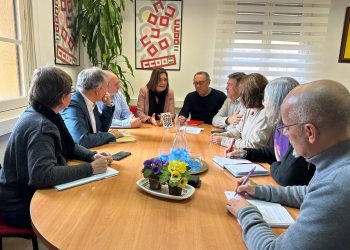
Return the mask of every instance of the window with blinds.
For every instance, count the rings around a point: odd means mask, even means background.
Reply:
[[[255,72],[265,75],[269,80],[283,76],[293,77],[302,83],[318,78],[321,67],[323,47],[327,30],[330,0],[272,0],[268,1],[258,0],[241,1],[237,0],[221,0],[218,6],[214,64],[213,85],[221,89],[226,82],[228,74],[239,71],[249,74]]]

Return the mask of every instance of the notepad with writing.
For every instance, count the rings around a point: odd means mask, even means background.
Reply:
[[[245,159],[231,159],[223,157],[214,157],[213,160],[216,164],[222,168],[226,169],[229,172],[236,177],[241,177],[247,175],[251,169],[255,167],[254,173],[251,175],[254,176],[268,175],[270,173],[265,168],[258,164],[257,164]]]
[[[252,199],[247,199],[248,202],[257,207],[264,219],[270,227],[274,227],[283,228],[289,227],[293,222],[294,224],[294,220],[288,212],[286,208],[284,208],[281,204]],[[234,199],[239,199],[238,195],[235,196],[235,192],[233,191],[225,191],[225,193],[227,200]]]
[[[77,186],[85,184],[91,182],[108,178],[119,174],[119,171],[112,168],[108,167],[105,173],[104,173],[93,175],[92,176],[80,179],[70,182],[58,185],[55,185],[54,188],[59,191],[63,190]]]

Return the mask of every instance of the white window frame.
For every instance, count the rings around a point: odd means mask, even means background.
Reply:
[[[28,64],[23,63],[33,59],[28,57],[28,44],[26,40],[24,35],[26,31],[25,28],[25,23],[24,16],[28,14],[28,11],[24,9],[26,5],[22,3],[21,4],[19,0],[15,0],[15,5],[17,17],[17,29],[20,33],[17,39],[12,39],[0,37],[0,41],[5,42],[9,42],[12,44],[20,45],[19,50],[18,67],[19,75],[19,83],[10,83],[13,84],[19,84],[22,90],[23,96],[7,100],[0,101],[0,136],[11,132],[18,117],[24,110],[28,103],[28,97],[27,95],[30,83],[30,75],[31,73]]]
[[[330,5],[330,0],[268,0],[264,1],[258,0],[221,0],[218,4],[215,49],[213,72],[213,87],[223,88],[229,74],[240,71],[248,74],[254,72],[264,74],[269,80],[283,76],[294,77],[302,83],[316,79],[322,74],[317,71],[319,67],[311,68],[322,61],[322,47],[325,41]],[[288,23],[301,24],[296,28],[288,28],[288,25],[282,23]],[[308,67],[310,62],[310,70],[303,72],[303,62]],[[310,33],[310,36],[302,35],[298,38],[300,32]],[[287,9],[283,4],[290,4]],[[296,17],[294,22],[293,11]]]

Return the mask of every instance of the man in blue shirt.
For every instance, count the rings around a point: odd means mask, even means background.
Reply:
[[[115,107],[114,113],[113,114],[113,118],[111,126],[113,128],[137,128],[141,126],[141,121],[139,118],[135,118],[131,112],[124,96],[119,90],[120,88],[120,81],[118,77],[114,73],[110,71],[104,71],[107,77],[108,88],[107,90],[110,95],[111,100]],[[97,105],[100,112],[102,112],[103,106],[103,102],[98,102]]]

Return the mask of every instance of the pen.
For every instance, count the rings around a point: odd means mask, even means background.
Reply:
[[[248,180],[254,172],[256,167],[253,167],[248,173],[245,177],[241,184],[239,185],[245,185],[248,181]],[[235,194],[234,196],[235,198],[237,194],[237,190],[239,186],[238,184],[235,191]]]
[[[229,148],[226,149],[226,154],[232,152],[234,146],[235,140],[236,139],[233,139]]]

